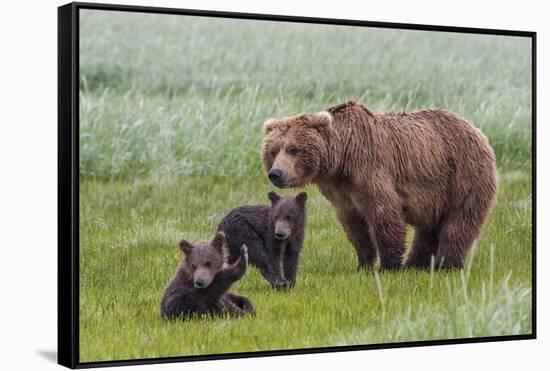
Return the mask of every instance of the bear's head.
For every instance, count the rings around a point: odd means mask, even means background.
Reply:
[[[310,183],[325,170],[326,165],[324,161],[328,159],[327,140],[330,136],[332,117],[327,111],[277,119],[270,119],[265,122],[262,155],[265,170],[271,182],[279,188],[296,187],[303,187]]]
[[[281,241],[289,239],[294,233],[303,232],[305,224],[305,204],[307,200],[307,193],[303,192],[299,193],[296,197],[287,196],[283,197],[274,192],[269,192],[268,196],[271,202],[271,215],[274,226],[274,238]]]
[[[183,239],[179,243],[180,248],[185,255],[184,265],[192,272],[193,282],[194,286],[199,289],[208,287],[212,282],[217,274],[226,267],[227,257],[227,248],[225,244],[225,236],[223,232],[218,232],[211,242],[193,244]]]

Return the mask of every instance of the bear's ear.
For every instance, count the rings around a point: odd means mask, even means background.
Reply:
[[[272,191],[268,193],[268,197],[273,205],[275,205],[281,198],[277,193]]]
[[[266,135],[273,130],[277,121],[278,120],[274,118],[270,118],[266,120],[263,125],[264,129],[264,135]]]
[[[301,206],[304,207],[306,202],[308,198],[308,196],[306,192],[300,192],[295,198],[296,202]]]
[[[193,250],[194,246],[193,244],[184,239],[182,239],[179,243],[180,250],[186,255],[187,255]]]
[[[311,121],[310,122],[311,127],[312,127],[318,130],[322,130],[329,127],[331,124],[333,119],[331,114],[329,112],[325,111],[321,111],[312,115],[313,116]]]
[[[218,231],[220,232],[217,232],[214,238],[211,243],[212,246],[217,249],[223,254],[223,249],[225,241],[225,235],[223,231]]]

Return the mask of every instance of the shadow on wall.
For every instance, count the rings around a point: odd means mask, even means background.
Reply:
[[[36,353],[45,359],[51,362],[56,363],[57,363],[57,351],[55,350],[37,350]]]

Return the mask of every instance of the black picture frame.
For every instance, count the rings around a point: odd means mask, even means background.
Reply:
[[[210,360],[330,352],[439,345],[536,339],[536,111],[536,32],[479,28],[455,27],[417,24],[397,23],[260,14],[213,11],[76,2],[58,7],[58,363],[69,368],[80,368]],[[81,9],[86,9],[195,16],[249,20],[262,20],[399,29],[510,36],[530,38],[532,49],[532,200],[532,233],[534,237],[532,247],[532,285],[533,289],[532,322],[532,334],[452,339],[364,345],[339,346],[316,348],[264,351],[241,353],[183,356],[146,359],[136,359],[90,362],[80,362],[79,357],[79,91],[79,13]]]

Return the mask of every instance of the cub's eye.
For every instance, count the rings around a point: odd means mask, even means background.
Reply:
[[[297,149],[293,147],[291,148],[289,148],[287,152],[288,152],[289,155],[296,156],[298,153],[298,149]]]
[[[194,270],[198,267],[197,266],[196,264],[191,264],[192,269]]]
[[[277,157],[276,156],[278,152],[278,150],[272,150],[271,152],[271,156],[273,157]]]
[[[286,219],[284,220],[288,220],[287,221],[291,219],[291,216],[290,215],[286,215],[284,218]]]
[[[208,260],[205,264],[206,267],[209,268],[211,267],[211,262],[209,261]]]

